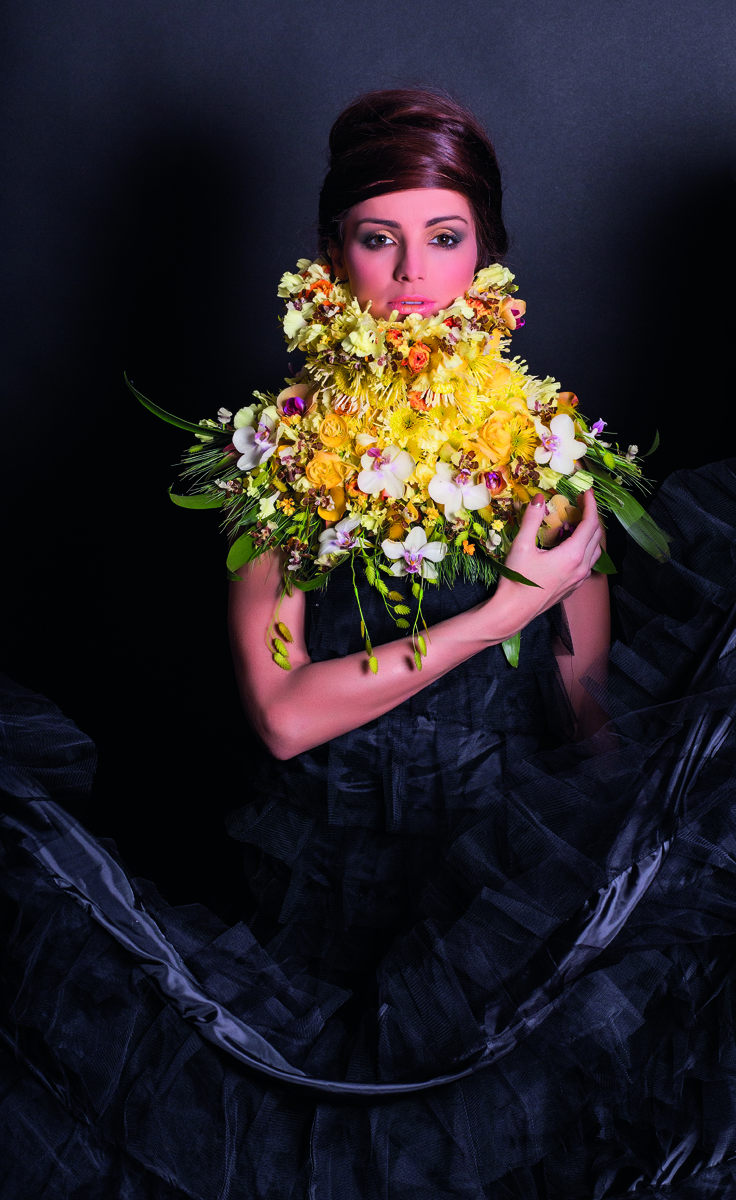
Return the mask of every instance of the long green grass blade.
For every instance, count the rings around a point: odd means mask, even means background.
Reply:
[[[294,586],[303,592],[307,592],[315,589],[324,586],[327,581],[326,575],[322,575],[308,581],[304,581],[294,580]]]
[[[669,545],[670,537],[654,521],[634,497],[627,493],[622,492],[611,505],[611,510],[627,532],[646,552],[659,561],[666,561],[670,556]]]
[[[167,412],[141,394],[124,374],[126,384],[142,405],[165,422],[189,432],[201,434],[217,434],[216,430],[211,431],[201,425],[186,421]]]
[[[491,556],[491,560],[499,574],[508,579],[515,582],[521,583],[528,586],[536,587],[540,586],[522,575],[505,566],[503,562]]]

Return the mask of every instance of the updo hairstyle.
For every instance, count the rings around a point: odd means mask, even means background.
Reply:
[[[461,105],[443,94],[420,89],[394,89],[369,92],[353,101],[335,121],[329,136],[329,168],[320,193],[318,223],[319,251],[329,259],[329,240],[342,246],[346,216],[353,205],[381,194],[420,188],[444,188],[464,194],[474,215],[478,248],[477,270],[498,260],[508,248],[508,238],[501,214],[502,196],[500,173],[494,149],[479,121]]]

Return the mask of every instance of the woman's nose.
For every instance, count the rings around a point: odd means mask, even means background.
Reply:
[[[405,244],[400,258],[396,266],[394,277],[398,282],[414,282],[424,278],[424,266],[423,257],[420,247]]]

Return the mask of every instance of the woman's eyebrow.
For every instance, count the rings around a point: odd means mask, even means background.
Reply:
[[[468,224],[468,221],[463,217],[459,215],[453,215],[449,216],[444,216],[430,219],[425,224],[425,228],[440,223],[445,223],[451,221],[461,221],[464,223]]]

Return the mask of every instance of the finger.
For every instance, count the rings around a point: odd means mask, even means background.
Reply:
[[[546,506],[544,497],[542,493],[537,493],[525,509],[515,541],[520,547],[529,548],[536,546],[536,537],[541,524],[546,514]]]

